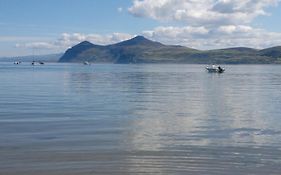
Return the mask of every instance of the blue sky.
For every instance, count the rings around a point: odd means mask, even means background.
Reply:
[[[62,52],[69,47],[84,40],[88,40],[97,44],[108,44],[118,42],[139,35],[168,44],[179,44],[199,49],[209,49],[242,46],[261,48],[277,45],[281,45],[281,26],[280,22],[281,14],[281,6],[279,0],[204,0],[197,2],[186,0],[103,0],[47,0],[43,1],[39,0],[0,0],[0,56],[15,56],[35,54],[42,54]]]

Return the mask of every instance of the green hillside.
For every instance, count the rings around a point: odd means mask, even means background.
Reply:
[[[138,36],[134,38],[115,44],[105,46],[95,45],[89,42],[85,41],[67,50],[59,61],[62,62],[81,62],[85,61],[103,63],[122,63],[126,64],[131,63],[188,63],[211,64],[272,64],[281,63],[281,47],[277,47],[260,50],[242,47],[222,49],[203,51],[198,50],[181,46],[174,46],[166,45],[153,41],[147,39],[142,36]]]

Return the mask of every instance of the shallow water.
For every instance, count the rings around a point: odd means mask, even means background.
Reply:
[[[281,174],[281,66],[273,65],[225,65],[226,72],[222,74],[211,74],[206,72],[203,65],[161,65],[155,64],[127,65],[99,64],[88,66],[77,64],[48,64],[40,66],[32,66],[28,64],[16,65],[9,63],[0,63],[0,174],[24,174],[28,175],[35,174],[142,174],[206,174],[210,175],[225,174]]]

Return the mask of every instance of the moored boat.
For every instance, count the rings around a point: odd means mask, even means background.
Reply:
[[[40,61],[32,61],[31,65],[35,66],[36,65],[44,65],[44,62]]]
[[[226,70],[220,66],[214,65],[210,65],[212,66],[207,66],[206,69],[209,73],[222,73]]]

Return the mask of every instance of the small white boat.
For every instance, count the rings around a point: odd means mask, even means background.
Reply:
[[[219,66],[215,65],[210,65],[212,66],[207,66],[206,69],[208,72],[213,73],[222,73],[226,70],[225,69]]]
[[[83,64],[85,65],[89,65],[91,64],[87,61],[84,61]]]
[[[17,64],[21,64],[21,61],[15,61],[14,64],[19,65]]]

